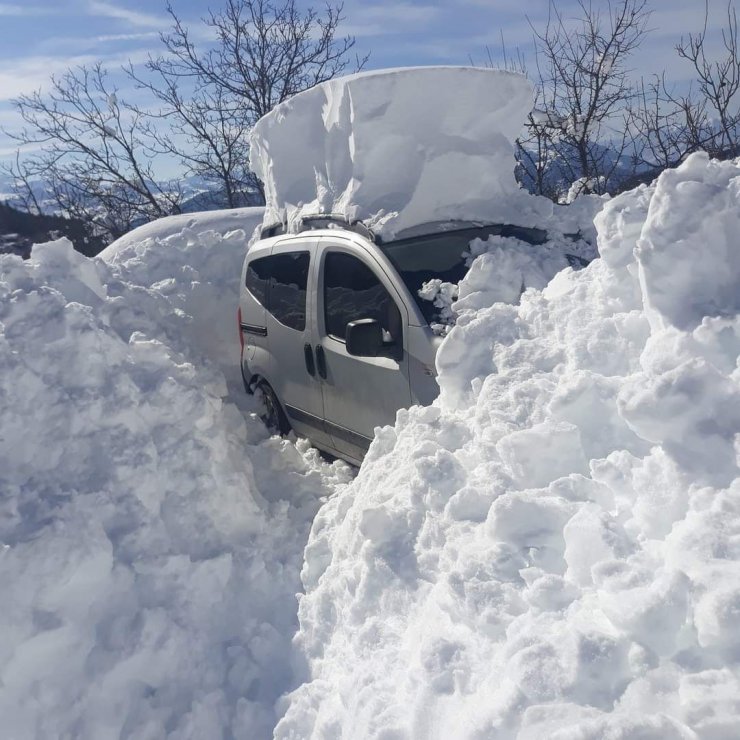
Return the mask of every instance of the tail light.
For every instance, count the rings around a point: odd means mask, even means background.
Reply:
[[[239,338],[240,346],[242,353],[244,348],[244,339],[242,330],[241,326],[242,322],[242,318],[241,307],[239,306],[237,313],[237,319]]]

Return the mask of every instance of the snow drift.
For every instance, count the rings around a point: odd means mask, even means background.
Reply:
[[[185,233],[193,236],[210,231],[214,232],[222,236],[232,231],[243,230],[249,237],[262,220],[264,213],[264,207],[245,207],[239,208],[188,213],[167,216],[137,227],[118,239],[106,248],[102,257],[111,262],[116,253],[138,244],[146,244],[148,240],[163,240],[171,236]]]
[[[475,266],[460,288],[468,297],[437,357],[441,395],[432,407],[400,412],[396,427],[379,430],[358,478],[325,503],[315,519],[305,557],[297,644],[308,661],[303,685],[284,702],[276,738],[643,738],[732,738],[740,732],[740,419],[740,248],[740,161],[720,163],[695,154],[676,170],[664,173],[655,184],[613,198],[596,219],[602,258],[581,271],[563,270],[543,290],[527,289],[516,305],[476,299]]]
[[[295,596],[308,528],[321,499],[347,471],[321,462],[313,450],[269,437],[240,388],[235,308],[247,232],[197,232],[193,224],[162,240],[150,224],[147,237],[118,243],[100,259],[82,258],[65,240],[35,247],[30,261],[0,255],[0,592],[0,713],[3,737],[18,740],[56,738],[266,738],[275,725],[274,702],[292,683],[290,639],[296,628]],[[241,216],[241,227],[250,232],[262,213]]]
[[[301,217],[314,214],[337,214],[351,220],[361,219],[387,238],[408,227],[440,219],[480,219],[494,223],[515,214],[525,226],[531,226],[550,205],[545,199],[535,199],[518,189],[514,176],[513,144],[533,103],[533,89],[524,76],[499,70],[464,67],[422,67],[364,72],[325,82],[283,102],[258,122],[252,131],[250,160],[252,168],[265,184],[266,206],[265,225],[299,222]]]
[[[437,357],[442,395],[432,407],[400,412],[395,428],[380,429],[356,481],[342,464],[326,465],[304,444],[269,438],[240,389],[234,316],[241,259],[260,212],[236,215],[237,224],[190,217],[123,238],[99,259],[87,260],[62,241],[35,247],[31,260],[0,256],[0,692],[3,735],[14,738],[265,738],[467,738],[736,738],[740,724],[740,367],[740,162],[719,163],[697,154],[653,184],[607,201],[596,220],[601,258],[579,272],[566,268],[544,284],[562,260],[501,239],[471,245],[472,267],[451,307],[457,318]],[[549,236],[572,233],[598,201],[543,212]],[[501,220],[533,225],[520,203],[503,198]],[[303,583],[298,636],[295,596]],[[356,100],[342,87],[341,111]]]

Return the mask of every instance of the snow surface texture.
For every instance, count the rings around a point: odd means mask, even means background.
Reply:
[[[455,324],[459,315],[466,315],[472,310],[483,308],[497,302],[516,304],[525,290],[529,288],[543,289],[557,273],[566,268],[574,261],[579,268],[597,257],[595,245],[582,239],[574,240],[566,239],[561,236],[538,245],[533,245],[516,238],[492,235],[486,240],[476,239],[471,242],[465,256],[469,271],[461,285],[433,279],[423,285],[418,294],[423,298],[433,302],[438,311],[439,321],[432,323],[432,329],[437,335],[446,336]],[[603,201],[599,199],[591,202],[602,205]]]
[[[422,67],[364,72],[328,81],[286,100],[258,122],[252,131],[250,163],[265,185],[266,202],[265,225],[280,223],[296,226],[304,215],[337,214],[351,220],[362,219],[386,239],[408,227],[439,220],[467,219],[497,222],[516,216],[520,225],[535,226],[552,211],[552,204],[544,198],[534,198],[518,188],[513,173],[513,144],[533,104],[533,89],[524,76],[504,71],[469,67]]]
[[[284,702],[276,738],[451,738],[590,739],[737,738],[740,734],[740,380],[740,248],[740,161],[719,163],[697,154],[656,182],[610,200],[596,219],[602,258],[581,271],[563,270],[543,290],[527,289],[516,306],[476,285],[477,264],[460,286],[457,324],[441,347],[437,362],[442,395],[433,406],[401,412],[395,428],[380,429],[358,478],[325,503],[317,515],[306,551],[297,643],[308,661],[304,684]]]
[[[82,257],[64,240],[34,247],[31,261],[0,255],[0,594],[0,736],[14,740],[43,739],[267,738],[275,725],[274,701],[292,685],[291,638],[297,626],[295,595],[310,521],[333,482],[348,479],[346,465],[327,466],[305,445],[270,439],[240,387],[235,314],[240,268],[248,237],[246,231],[197,233],[187,228],[165,239],[155,238],[157,226],[149,226],[150,238],[116,245],[104,255],[110,262]],[[254,214],[243,226],[250,231],[261,214]]]
[[[110,261],[115,259],[114,255],[125,248],[142,243],[149,239],[162,240],[170,236],[182,233],[186,228],[190,234],[198,234],[208,231],[214,231],[222,235],[234,230],[243,230],[250,236],[261,223],[265,209],[261,207],[247,207],[241,208],[198,212],[168,216],[140,226],[124,235],[112,243],[101,256]]]

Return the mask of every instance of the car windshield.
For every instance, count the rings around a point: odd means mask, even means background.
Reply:
[[[419,292],[423,285],[433,279],[456,284],[462,280],[468,269],[464,255],[469,249],[470,242],[477,238],[487,240],[490,235],[498,235],[517,238],[534,244],[545,242],[546,234],[542,230],[505,225],[492,225],[480,226],[476,225],[406,238],[382,244],[381,248],[398,272],[422,311],[427,322],[434,323],[438,318],[438,311],[433,302],[420,297]]]

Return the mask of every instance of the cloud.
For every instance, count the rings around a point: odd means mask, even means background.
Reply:
[[[28,94],[36,90],[48,88],[52,76],[61,74],[70,68],[94,64],[101,61],[100,54],[85,54],[65,57],[33,56],[11,62],[5,61],[0,69],[0,102],[10,100],[24,94]],[[138,49],[129,53],[112,55],[103,60],[107,68],[112,70],[130,61],[134,64],[142,63],[148,58],[149,52],[145,49]]]
[[[13,17],[28,17],[50,15],[54,14],[56,11],[50,8],[45,8],[15,4],[0,3],[0,16]]]
[[[94,37],[94,41],[102,43],[105,42],[130,41],[150,39],[159,39],[159,32],[155,31],[146,31],[148,32],[143,32],[123,34],[107,34]]]
[[[124,21],[132,26],[144,28],[160,29],[168,23],[167,19],[163,17],[119,7],[113,3],[102,0],[89,0],[87,6],[90,13],[95,15]]]
[[[51,75],[61,73],[70,67],[94,63],[96,58],[89,55],[84,55],[65,58],[57,58],[45,56],[34,56],[14,61],[5,60],[0,70],[0,101],[13,99],[20,95],[32,92],[47,85]]]
[[[0,146],[0,159],[7,159],[14,158],[17,153],[21,153],[26,154],[39,151],[43,148],[38,144],[21,145],[15,144],[8,146]],[[0,144],[2,144],[2,139],[0,139]]]
[[[357,37],[389,35],[419,30],[427,25],[439,15],[439,8],[432,5],[418,5],[407,3],[397,3],[385,5],[362,5],[345,8],[347,21],[340,26],[340,34],[352,35]]]

